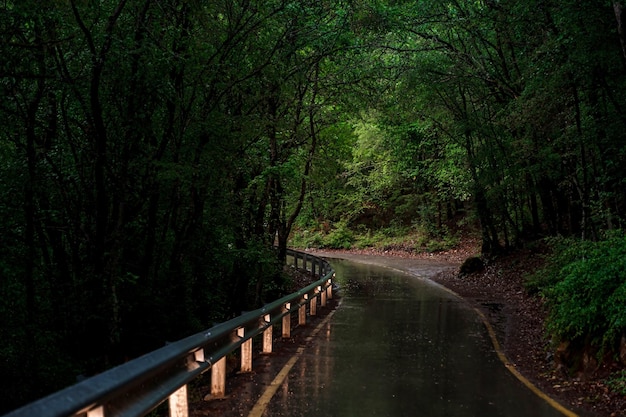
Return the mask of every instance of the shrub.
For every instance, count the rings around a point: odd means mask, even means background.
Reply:
[[[540,269],[526,278],[525,287],[531,293],[543,292],[544,290],[553,286],[564,279],[563,271],[565,267],[580,259],[581,254],[588,253],[593,246],[593,242],[570,238],[555,237],[551,237],[544,240],[547,247],[550,248],[550,252],[547,256],[545,265]]]
[[[546,329],[560,340],[573,340],[583,338],[599,348],[612,350],[616,346],[616,342],[626,328],[626,236],[621,232],[602,241],[584,244],[584,252],[579,249],[576,259],[562,266],[558,271],[552,270],[556,276],[547,278],[543,285],[543,293],[547,300],[550,311]],[[571,249],[566,249],[566,259],[571,256]],[[556,257],[563,259],[565,253],[557,253]]]
[[[319,248],[323,246],[324,236],[322,231],[316,230],[298,230],[293,232],[291,238],[290,242],[290,246],[297,248],[309,249],[310,248]]]
[[[607,386],[613,391],[619,394],[626,396],[626,370],[622,370],[614,373],[604,381]]]
[[[324,239],[323,246],[328,248],[335,249],[350,249],[352,245],[355,240],[354,233],[350,230],[345,222],[338,222],[335,227]]]

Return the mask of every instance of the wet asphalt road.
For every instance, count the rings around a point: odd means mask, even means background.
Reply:
[[[264,417],[285,416],[332,416],[336,417],[379,416],[397,417],[408,416],[522,416],[545,417],[563,415],[529,390],[510,373],[498,359],[484,326],[476,314],[466,303],[426,280],[376,265],[370,257],[370,265],[344,260],[329,259],[336,271],[343,303],[295,364],[263,413]],[[416,265],[414,260],[412,265],[403,265],[398,268],[410,270],[411,274],[426,278],[442,269],[445,265],[426,262]]]

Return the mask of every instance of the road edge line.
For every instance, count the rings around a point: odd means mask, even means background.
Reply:
[[[520,373],[512,362],[508,359],[501,346],[497,338],[495,331],[485,315],[482,311],[475,307],[472,307],[479,316],[486,328],[496,353],[499,359],[510,372],[531,391],[564,415],[568,417],[579,417],[577,414],[567,408],[547,394]]]
[[[482,322],[486,329],[498,358],[503,364],[516,378],[536,395],[565,416],[570,417],[580,417],[578,414],[572,411],[547,394],[534,384],[530,380],[520,373],[513,363],[508,359],[497,338],[495,330],[483,312],[479,308],[472,306],[468,300],[456,292],[442,284],[436,282],[431,279],[425,279],[428,281],[467,303],[477,314]],[[416,275],[408,273],[413,276],[417,276]],[[422,276],[418,278],[424,279]]]
[[[494,329],[484,313],[479,309],[471,304],[467,299],[451,289],[429,278],[424,277],[399,268],[387,267],[388,268],[420,279],[442,289],[466,303],[477,313],[486,329],[498,358],[503,364],[516,378],[536,395],[546,402],[555,409],[567,417],[580,417],[578,414],[572,411],[547,394],[534,384],[527,378],[520,373],[512,362],[507,357],[498,340]]]
[[[271,400],[288,375],[290,371],[305,351],[306,346],[300,346],[295,353],[283,367],[257,401],[247,417],[261,417],[268,406]],[[325,324],[329,321],[340,306],[342,300],[340,299],[337,305],[315,328],[310,335],[306,337],[304,343],[308,342],[314,338]]]

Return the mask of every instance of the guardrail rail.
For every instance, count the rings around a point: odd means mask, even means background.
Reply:
[[[211,398],[223,398],[226,394],[226,356],[240,348],[240,372],[252,372],[252,343],[255,336],[262,335],[262,349],[264,353],[272,353],[274,325],[281,324],[283,339],[291,336],[291,316],[297,313],[299,326],[305,324],[308,310],[310,316],[316,316],[318,304],[324,306],[332,296],[334,272],[327,261],[303,252],[287,250],[287,265],[292,265],[297,269],[310,272],[317,280],[308,286],[265,306],[163,347],[8,413],[3,417],[142,417],[168,400],[170,416],[185,417],[189,415],[187,384],[207,371],[211,371]]]

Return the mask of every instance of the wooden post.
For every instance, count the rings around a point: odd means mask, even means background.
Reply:
[[[314,290],[316,291],[316,293],[312,298],[310,301],[310,315],[312,316],[316,316],[317,314],[316,310],[318,297],[317,296],[318,290],[319,292],[319,286],[318,289]]]
[[[283,312],[287,312],[287,314],[283,316],[282,325],[282,337],[285,338],[290,338],[291,317],[290,308],[290,303],[286,303],[284,307],[283,308]]]
[[[204,349],[200,348],[202,349],[199,349],[194,352],[193,351],[194,356],[193,360],[196,362],[205,362]]]
[[[298,324],[302,326],[306,324],[306,304],[305,302],[308,298],[308,294],[304,294],[302,302],[302,304],[299,308],[298,313],[298,319],[299,317]]]
[[[324,307],[326,306],[326,292],[324,291],[322,292],[321,293],[321,306]]]
[[[188,402],[187,385],[183,385],[169,397],[169,417],[188,417],[189,413],[188,408]]]
[[[250,338],[244,342],[241,346],[241,357],[240,372],[245,373],[252,371],[252,339]],[[237,336],[240,338],[244,338],[245,334],[245,328],[237,328]]]
[[[99,406],[95,408],[88,411],[87,412],[87,417],[104,417],[104,408],[103,406]]]
[[[267,354],[272,353],[273,349],[273,326],[271,325],[264,330],[263,335],[263,348],[262,353]],[[269,313],[263,317],[265,322],[265,323],[269,323],[271,320]]]
[[[226,358],[224,357],[212,365],[211,372],[212,372],[211,379],[211,398],[225,398],[226,368]]]
[[[329,279],[328,282],[328,286],[326,290],[327,292],[328,299],[332,299],[333,298],[332,283],[332,279]],[[334,275],[333,276],[334,278]]]

